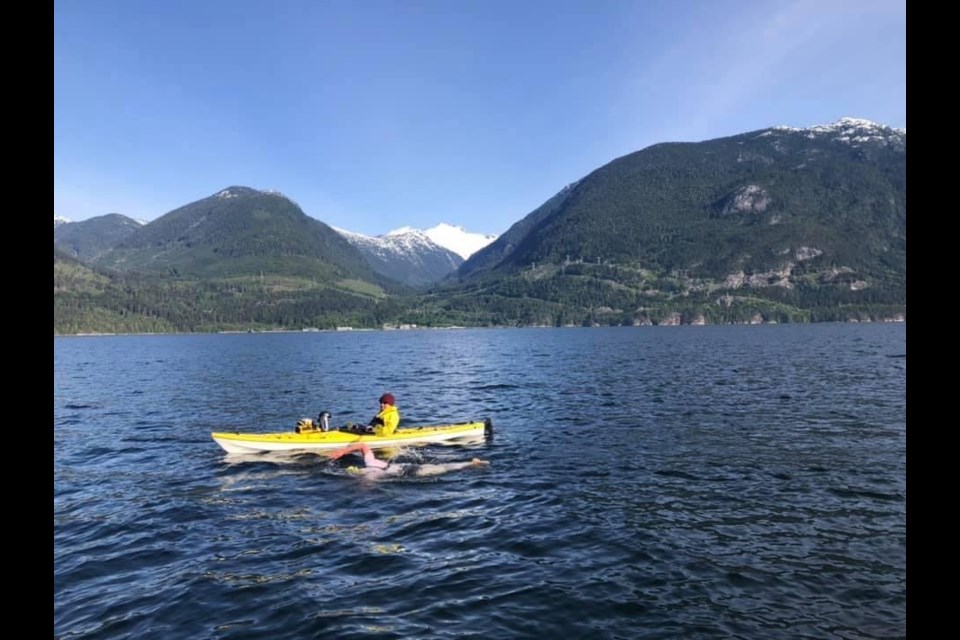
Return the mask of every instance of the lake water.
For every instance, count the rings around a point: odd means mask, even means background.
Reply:
[[[906,333],[904,324],[817,324],[811,325],[467,330],[54,338],[54,636],[60,638],[639,638],[897,638],[906,636]],[[365,484],[343,471],[347,460],[328,462],[313,454],[229,457],[210,438],[211,430],[290,431],[298,419],[330,410],[336,423],[369,421],[384,390],[395,393],[405,425],[492,418],[496,433],[490,442],[464,447],[433,447],[405,452],[405,459],[431,462],[485,457],[492,466],[434,477]]]

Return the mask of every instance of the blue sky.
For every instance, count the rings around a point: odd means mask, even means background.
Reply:
[[[850,116],[906,128],[906,0],[163,0],[54,0],[54,214],[77,220],[112,212],[149,220],[232,185],[281,190],[317,220],[374,236],[404,225],[425,229],[444,221],[480,233],[502,233],[563,187],[616,158],[659,142],[705,140],[778,125],[808,127]]]

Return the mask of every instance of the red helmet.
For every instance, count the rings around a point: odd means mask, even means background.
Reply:
[[[383,404],[395,405],[395,399],[393,395],[389,393],[386,393],[379,398],[379,402]]]

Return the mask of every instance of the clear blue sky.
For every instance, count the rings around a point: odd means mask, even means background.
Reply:
[[[705,140],[778,125],[808,127],[850,116],[906,128],[906,0],[54,0],[54,214],[77,220],[112,212],[149,220],[234,184],[282,191],[312,216],[334,226],[374,236],[404,225],[425,229],[443,221],[480,233],[502,233],[563,187],[616,158],[659,142]]]

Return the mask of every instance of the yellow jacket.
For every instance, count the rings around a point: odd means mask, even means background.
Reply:
[[[371,425],[375,426],[374,432],[378,436],[390,436],[395,432],[398,426],[400,419],[399,411],[394,405],[386,405],[384,409],[378,413],[376,417],[371,421]]]

